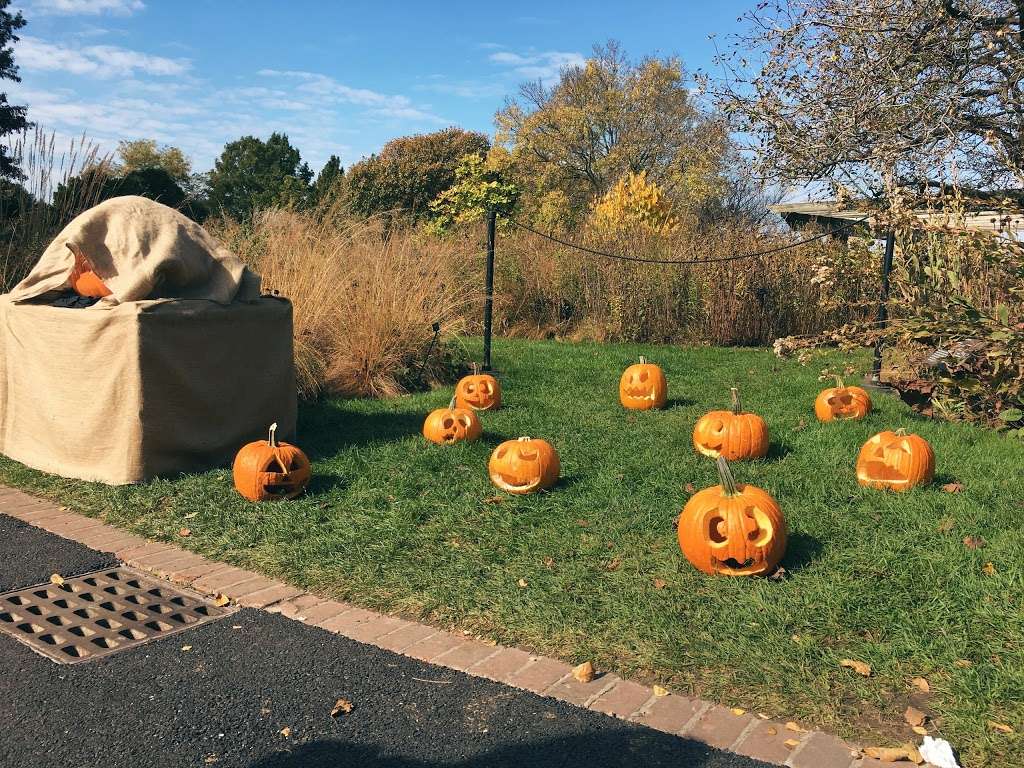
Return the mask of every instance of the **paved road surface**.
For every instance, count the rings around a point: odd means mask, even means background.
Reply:
[[[5,635],[0,638],[0,763],[5,768],[146,768],[153,766],[293,768],[472,768],[490,766],[593,768],[604,766],[695,768],[768,768],[760,763],[496,683],[412,660],[265,612],[245,609],[227,618],[121,653],[77,665],[57,665]],[[109,566],[111,557],[0,515],[0,591],[44,582],[55,571],[67,576]],[[352,713],[333,719],[330,712],[338,697],[352,701]]]

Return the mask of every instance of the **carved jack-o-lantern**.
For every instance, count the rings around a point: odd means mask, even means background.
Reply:
[[[767,454],[769,442],[767,425],[760,416],[742,411],[737,388],[731,388],[732,406],[731,411],[711,411],[699,419],[695,426],[693,434],[693,443],[697,451],[707,456],[714,457],[723,456],[729,460],[737,460],[763,457]]]
[[[493,375],[478,373],[476,362],[473,366],[473,374],[463,377],[457,384],[455,390],[456,405],[461,408],[467,408],[477,411],[495,410],[501,406],[502,395],[500,383]]]
[[[704,573],[737,576],[769,574],[776,567],[784,555],[787,539],[786,524],[780,507],[772,496],[760,488],[736,483],[724,458],[717,457],[721,485],[699,491],[686,504],[679,518],[677,531],[679,545],[683,553],[696,568]]]
[[[869,394],[863,388],[855,386],[846,386],[841,377],[836,376],[837,386],[825,389],[817,396],[814,406],[815,413],[819,421],[826,422],[839,419],[859,420],[865,417],[872,409],[872,402]]]
[[[67,242],[66,246],[74,256],[74,266],[69,281],[72,289],[80,296],[98,298],[109,296],[111,292],[95,272],[91,261],[76,243]]]
[[[451,444],[461,441],[470,441],[478,439],[482,433],[482,427],[479,419],[474,411],[470,409],[457,407],[455,398],[452,399],[448,407],[434,410],[427,416],[422,430],[426,439],[439,444]]]
[[[489,475],[493,484],[502,490],[515,494],[526,494],[553,486],[558,481],[560,470],[560,462],[558,452],[546,440],[522,437],[501,443],[491,455],[488,466]]]
[[[884,431],[870,438],[860,450],[856,464],[858,482],[862,485],[874,488],[904,491],[916,486],[930,483],[934,477],[935,457],[930,444],[923,438],[900,429],[895,432]]]
[[[623,373],[620,379],[619,390],[620,401],[625,408],[635,410],[645,410],[665,407],[667,399],[667,380],[661,368],[654,364],[647,362],[646,358],[641,356],[639,362],[628,367]]]
[[[243,447],[236,456],[233,466],[234,483],[237,491],[244,497],[252,501],[291,499],[301,494],[311,477],[311,465],[305,454],[296,446],[276,440],[277,423],[270,425],[268,440],[251,442]]]

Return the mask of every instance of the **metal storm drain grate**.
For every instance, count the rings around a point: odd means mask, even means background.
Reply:
[[[176,588],[127,567],[115,567],[64,580],[60,585],[50,583],[0,594],[0,631],[12,636],[39,653],[59,663],[77,663],[123,650],[215,620],[234,612],[235,608],[215,606],[196,593]]]

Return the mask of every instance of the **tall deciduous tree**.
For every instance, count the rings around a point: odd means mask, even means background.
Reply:
[[[292,146],[285,134],[274,133],[265,141],[249,135],[228,143],[211,172],[209,182],[210,188],[209,199],[212,208],[223,210],[239,218],[248,218],[255,209],[276,206],[300,206],[307,200],[312,173],[307,164],[302,162],[299,150]]]
[[[117,152],[119,160],[116,170],[123,175],[127,175],[137,170],[156,168],[161,168],[178,183],[183,183],[189,178],[191,171],[191,163],[185,154],[178,148],[170,146],[158,147],[156,140],[146,139],[124,140],[119,142]]]
[[[432,133],[395,139],[387,143],[378,155],[374,155],[351,166],[346,177],[348,199],[353,210],[364,215],[390,211],[403,211],[417,218],[428,214],[431,201],[455,183],[456,169],[464,156],[472,154],[483,155],[489,147],[488,138],[482,134],[452,127]]]
[[[509,101],[496,115],[497,139],[511,151],[517,176],[537,199],[548,198],[554,192],[569,198],[574,209],[581,212],[628,173],[644,173],[677,201],[695,201],[713,191],[705,186],[717,184],[718,163],[724,151],[727,136],[721,124],[701,114],[692,101],[682,63],[677,58],[648,58],[632,63],[616,42],[594,48],[594,55],[583,65],[564,68],[557,83],[549,87],[540,81],[521,85],[518,99]]]
[[[12,43],[20,40],[15,33],[27,24],[20,11],[13,14],[8,11],[10,0],[0,0],[0,80],[4,79],[20,82],[18,68],[14,62]],[[0,93],[0,137],[26,129],[29,124],[26,118],[26,107],[11,105],[8,101],[5,93]],[[0,180],[22,180],[24,176],[5,146],[0,145]]]
[[[954,179],[982,200],[1009,186],[1018,200],[1024,200],[1024,33],[1021,23],[1024,3],[1009,0],[778,0],[762,3],[746,17],[748,25],[719,59],[727,78],[705,81],[723,109],[734,117],[740,135],[748,137],[763,176],[794,182],[828,181],[835,189],[876,197],[893,185],[923,192]]]

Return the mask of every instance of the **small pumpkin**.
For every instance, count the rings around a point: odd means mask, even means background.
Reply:
[[[96,273],[90,259],[85,254],[77,244],[67,241],[66,246],[74,256],[74,265],[69,279],[71,288],[79,295],[85,297],[101,298],[109,296],[111,292]]]
[[[463,377],[457,384],[455,390],[455,399],[458,407],[481,411],[494,410],[500,408],[502,399],[501,383],[492,375],[479,373],[477,364],[473,363],[473,374]]]
[[[545,440],[525,437],[500,443],[491,455],[488,466],[489,475],[493,484],[500,489],[513,494],[526,494],[553,486],[559,480],[560,468],[559,455],[553,446]]]
[[[697,451],[706,456],[713,457],[723,456],[729,460],[739,460],[765,457],[769,447],[768,429],[764,420],[756,414],[743,412],[737,388],[731,388],[732,405],[730,411],[720,410],[708,412],[698,420],[693,430],[693,443]]]
[[[639,410],[659,409],[664,407],[667,401],[667,381],[664,373],[658,365],[647,362],[646,358],[641,356],[638,363],[629,366],[621,375],[619,386],[620,402],[626,409]]]
[[[933,449],[926,440],[914,434],[908,434],[903,428],[896,431],[883,431],[870,438],[861,448],[856,463],[857,478],[860,484],[871,488],[904,491],[916,486],[929,484],[934,478],[935,458]]]
[[[244,497],[252,501],[278,500],[291,499],[301,494],[309,482],[311,474],[311,465],[305,453],[294,445],[276,440],[277,423],[270,425],[268,440],[260,440],[249,443],[239,450],[233,465],[233,477],[236,490]]]
[[[872,409],[872,403],[869,393],[859,386],[846,386],[840,376],[835,376],[837,386],[825,389],[817,396],[814,406],[815,414],[819,421],[824,422],[840,419],[858,420],[864,418]]]
[[[758,487],[736,483],[726,460],[720,455],[717,462],[721,485],[704,489],[690,498],[680,515],[677,527],[678,543],[683,553],[693,566],[704,573],[734,576],[766,575],[776,568],[785,553],[787,538],[786,523],[780,507],[772,496]]]
[[[478,439],[482,433],[482,428],[479,418],[472,409],[458,407],[454,396],[448,407],[433,410],[427,417],[423,426],[423,434],[426,439],[438,444],[451,444],[462,441],[472,441]]]

